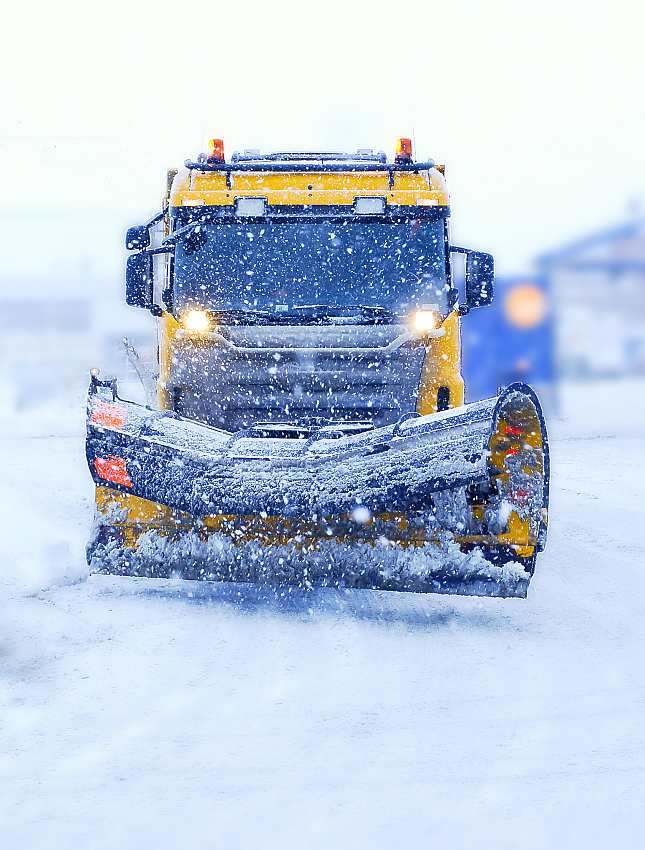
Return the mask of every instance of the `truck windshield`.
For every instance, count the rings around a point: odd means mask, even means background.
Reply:
[[[260,310],[282,312],[312,304],[336,306],[352,305],[381,306],[400,314],[419,306],[436,305],[446,312],[449,299],[443,218],[420,217],[395,220],[356,220],[280,221],[267,219],[250,222],[231,220],[201,224],[176,242],[174,266],[174,306],[180,312],[190,306],[216,310]]]

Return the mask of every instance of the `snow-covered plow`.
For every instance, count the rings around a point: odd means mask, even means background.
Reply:
[[[547,524],[549,464],[547,437],[539,402],[529,386],[514,383],[495,398],[428,415],[407,414],[395,424],[381,427],[359,422],[318,427],[273,422],[230,433],[165,411],[153,410],[118,398],[116,383],[92,378],[88,401],[87,460],[97,488],[96,528],[88,548],[88,561],[95,571],[119,574],[310,586],[346,586],[388,590],[525,597],[537,554],[544,547]]]
[[[227,162],[222,139],[212,139],[207,153],[169,173],[162,211],[126,232],[125,303],[151,312],[157,323],[157,364],[147,377],[138,369],[150,408],[120,400],[115,383],[92,378],[88,405],[87,458],[96,486],[96,528],[87,550],[91,568],[108,573],[308,586],[341,586],[493,596],[524,596],[546,535],[549,469],[547,439],[539,402],[530,387],[514,383],[495,398],[465,405],[460,334],[462,316],[492,303],[495,263],[489,253],[451,244],[448,223],[450,208],[443,166],[413,159],[411,139],[399,138],[392,161],[382,152],[236,151]]]

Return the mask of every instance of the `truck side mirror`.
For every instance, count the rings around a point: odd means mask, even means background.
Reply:
[[[125,243],[127,250],[137,250],[149,247],[150,243],[150,234],[148,225],[132,226],[127,230]]]
[[[465,283],[466,304],[469,309],[490,304],[493,300],[494,288],[494,261],[492,255],[484,252],[468,251],[466,256]]]
[[[127,258],[126,273],[126,301],[127,305],[150,309],[153,305],[153,255],[146,251],[131,255]]]

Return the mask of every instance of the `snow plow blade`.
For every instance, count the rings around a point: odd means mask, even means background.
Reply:
[[[150,409],[118,398],[116,383],[93,378],[89,393],[86,448],[89,468],[96,484],[97,517],[93,536],[88,546],[88,561],[94,571],[115,574],[311,586],[358,587],[386,590],[525,597],[537,554],[545,545],[547,520],[549,465],[547,435],[538,398],[526,384],[512,384],[497,397],[424,417],[411,413],[396,424],[377,428],[346,423],[314,428],[289,423],[260,425],[233,434],[163,411]]]

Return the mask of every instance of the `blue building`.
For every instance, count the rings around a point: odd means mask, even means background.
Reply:
[[[559,377],[590,378],[645,374],[645,218],[638,217],[619,225],[601,230],[571,242],[538,258],[538,267],[546,280],[552,297],[555,322],[555,362]]]

